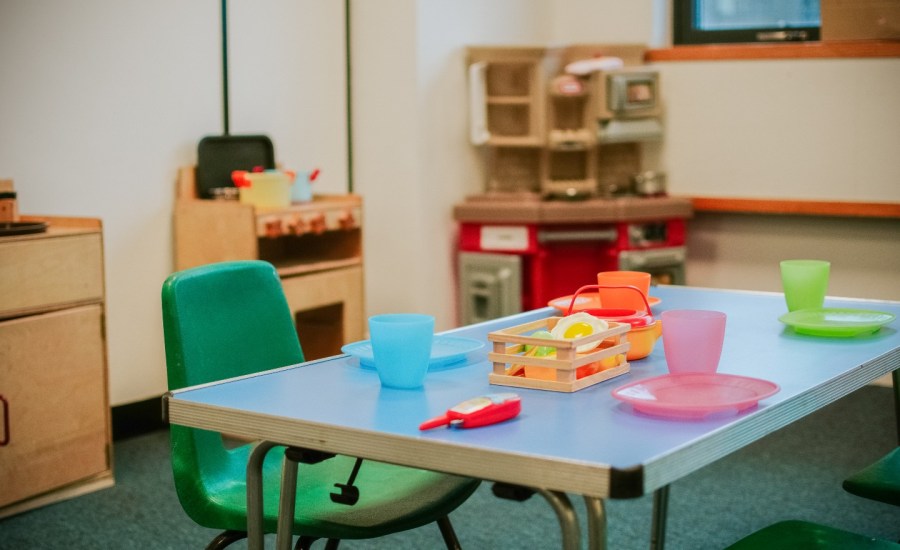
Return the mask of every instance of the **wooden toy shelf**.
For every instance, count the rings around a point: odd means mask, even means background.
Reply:
[[[631,345],[624,336],[631,329],[629,324],[611,322],[607,330],[579,338],[569,340],[538,338],[525,335],[538,330],[551,331],[562,317],[551,317],[489,333],[488,338],[492,343],[494,350],[487,355],[493,363],[493,370],[489,375],[490,384],[565,392],[573,392],[630,372],[630,366],[624,358]],[[508,366],[519,365],[555,369],[555,380],[507,374]],[[577,368],[614,358],[614,365],[577,379]],[[526,346],[546,346],[556,348],[556,357],[534,357],[524,355]],[[577,347],[599,341],[605,341],[603,347],[581,354],[576,353]]]
[[[362,199],[357,195],[315,195],[311,201],[294,203],[284,208],[262,208],[232,200],[199,199],[196,194],[194,166],[180,169],[177,185],[174,218],[175,270],[216,262],[259,259],[272,263],[279,274],[306,358],[315,359],[339,353],[342,344],[365,339],[362,245]]]
[[[203,264],[228,260],[261,259],[271,262],[284,275],[318,271],[337,267],[358,266],[362,264],[361,241],[361,198],[356,195],[318,195],[310,202],[292,204],[288,207],[279,209],[259,208],[233,200],[198,199],[195,190],[194,167],[185,167],[179,173],[175,211],[175,269],[180,270]]]

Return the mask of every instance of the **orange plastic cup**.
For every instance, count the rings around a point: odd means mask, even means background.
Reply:
[[[645,300],[649,295],[651,277],[650,273],[635,271],[606,271],[597,273],[597,283],[599,287],[597,290],[602,308],[630,309],[637,311],[645,311],[647,306]],[[631,286],[636,288],[644,295],[642,296],[630,289],[620,289],[602,288],[606,286]]]

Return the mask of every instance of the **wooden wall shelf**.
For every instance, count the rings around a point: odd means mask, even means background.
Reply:
[[[692,197],[694,212],[721,212],[763,214],[852,217],[887,218],[900,218],[900,203],[789,200],[734,198],[704,197]]]

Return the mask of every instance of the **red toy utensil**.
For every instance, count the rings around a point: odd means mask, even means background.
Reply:
[[[521,410],[521,399],[516,393],[493,393],[467,400],[449,409],[444,415],[427,420],[419,426],[420,431],[448,425],[455,428],[473,428],[501,422],[517,416]]]

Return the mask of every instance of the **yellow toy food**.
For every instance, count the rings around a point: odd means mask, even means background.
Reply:
[[[578,312],[571,315],[561,318],[551,332],[552,338],[571,340],[607,330],[609,326],[607,322],[588,313],[584,312]],[[600,345],[601,341],[597,341],[579,346],[575,349],[579,353],[585,353],[595,348]]]

